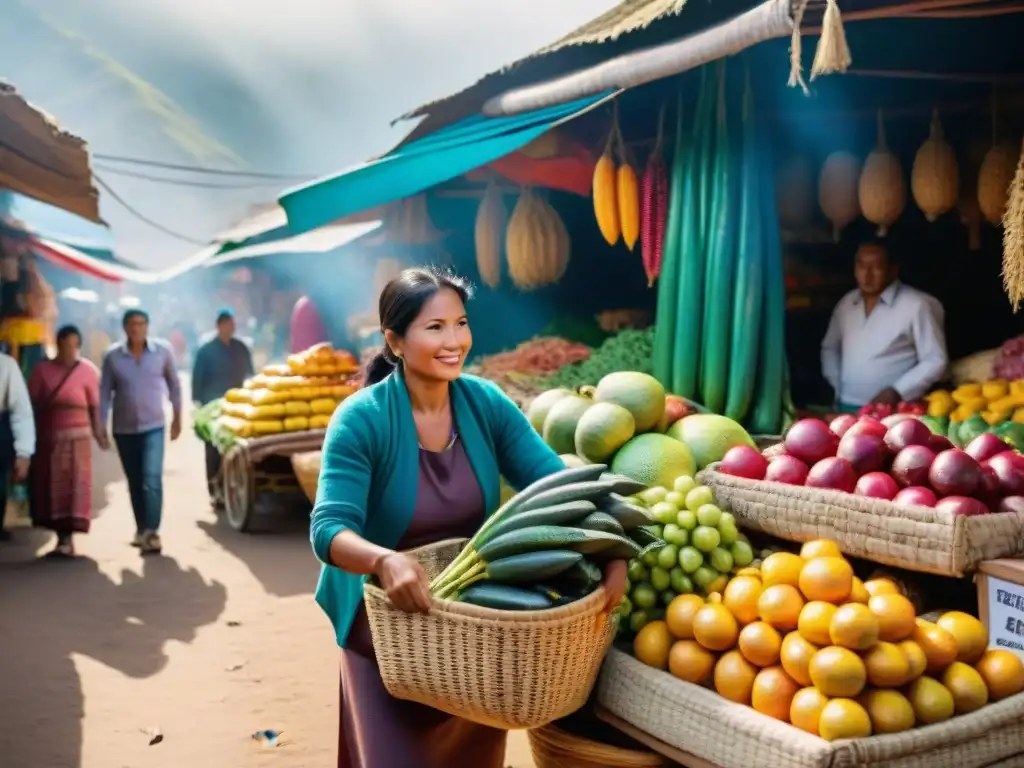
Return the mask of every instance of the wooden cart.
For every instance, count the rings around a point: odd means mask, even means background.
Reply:
[[[226,519],[231,527],[241,532],[249,531],[255,514],[258,499],[264,494],[294,493],[301,496],[302,489],[295,475],[290,457],[295,454],[321,449],[326,430],[320,429],[237,440],[222,456],[221,481],[223,485]]]

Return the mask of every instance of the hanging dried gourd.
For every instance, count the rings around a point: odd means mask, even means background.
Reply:
[[[898,157],[889,150],[886,141],[882,111],[879,110],[877,118],[877,145],[865,161],[859,182],[858,195],[860,206],[865,218],[878,226],[878,236],[885,237],[891,225],[897,221],[906,204],[906,184]]]
[[[434,225],[429,215],[426,194],[421,193],[393,202],[385,209],[383,226],[384,234],[380,242],[405,245],[431,245],[442,239],[442,234]]]
[[[668,169],[662,152],[664,109],[662,107],[655,144],[647,161],[641,183],[641,256],[649,287],[653,286],[659,275],[662,259],[669,193],[669,180]]]
[[[1003,282],[1015,313],[1024,299],[1024,142],[1022,148],[1008,194],[1008,199],[1003,218]]]
[[[618,242],[621,232],[621,227],[618,208],[617,173],[612,150],[614,137],[616,133],[617,120],[609,134],[603,153],[595,165],[592,188],[592,196],[596,219],[602,235],[607,243],[613,246]]]
[[[1000,142],[993,145],[983,159],[979,173],[977,186],[979,207],[984,218],[992,225],[999,226],[1006,208],[1009,186],[1014,176],[1019,154],[1017,145],[1007,142]]]
[[[498,184],[492,179],[488,184],[477,211],[474,234],[477,266],[482,280],[487,286],[494,288],[499,285],[501,276],[501,252],[507,218],[507,214]]]
[[[530,290],[558,282],[564,274],[570,257],[570,242],[568,232],[559,215],[551,206],[528,189],[524,189],[511,215],[506,232],[506,253],[509,275],[515,285],[522,290]]]
[[[806,156],[793,156],[782,165],[776,176],[776,196],[780,223],[785,229],[798,230],[808,225],[814,214],[814,176],[812,164]]]
[[[616,188],[619,219],[622,238],[628,249],[633,250],[639,237],[640,225],[640,201],[637,175],[630,162],[618,119],[618,111],[616,105],[615,116],[615,130],[620,164],[617,170]]]
[[[842,229],[857,219],[861,212],[858,195],[858,186],[861,170],[860,161],[852,154],[845,151],[835,151],[827,157],[820,171],[818,189],[819,205],[828,220],[832,223],[834,238],[838,243]]]
[[[933,222],[941,215],[951,210],[956,206],[959,192],[959,173],[956,156],[948,142],[944,139],[937,109],[933,111],[929,137],[922,145],[916,154],[911,174],[911,189],[915,201],[929,222]]]

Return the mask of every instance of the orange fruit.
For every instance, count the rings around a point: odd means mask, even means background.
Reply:
[[[829,628],[829,634],[833,644],[854,650],[868,650],[878,642],[880,628],[878,619],[867,606],[857,603],[847,603],[837,609],[831,620]]]
[[[662,670],[667,669],[670,650],[673,642],[665,621],[652,621],[647,624],[637,633],[633,643],[633,652],[635,657],[643,663]]]
[[[924,673],[927,667],[927,657],[919,644],[912,640],[906,640],[899,643],[898,646],[907,658],[909,666],[908,682],[918,678]]]
[[[735,572],[735,577],[753,577],[759,580],[761,579],[761,572],[759,568],[750,566],[741,568]]]
[[[981,621],[975,617],[961,611],[954,611],[943,614],[935,624],[951,634],[955,639],[957,647],[957,660],[969,664],[977,662],[987,650],[989,640],[988,633]]]
[[[707,680],[711,673],[715,663],[715,656],[693,640],[678,640],[671,647],[668,659],[668,669],[673,676],[691,683],[700,684]]]
[[[870,598],[868,606],[872,613],[879,619],[879,639],[890,642],[899,642],[911,636],[915,627],[916,617],[916,611],[912,603],[904,595],[892,594],[880,594]]]
[[[716,604],[722,604],[723,601],[721,593],[717,591],[712,591],[708,593],[706,602]]]
[[[832,619],[837,609],[833,604],[822,601],[814,601],[806,604],[801,611],[798,622],[798,630],[805,639],[820,646],[831,645],[829,630]]]
[[[871,597],[881,594],[902,594],[897,584],[891,580],[886,578],[876,578],[864,582],[864,587]]]
[[[820,648],[807,640],[797,632],[790,632],[783,640],[780,650],[780,662],[787,674],[803,686],[810,686],[812,683],[809,670],[811,660]]]
[[[804,596],[810,601],[822,601],[838,604],[848,600],[852,590],[853,570],[848,561],[839,557],[819,557],[806,562],[799,576],[799,587]]]
[[[740,631],[738,639],[738,648],[747,661],[759,667],[767,667],[777,664],[779,660],[782,638],[777,630],[767,623],[758,621],[747,625]]]
[[[867,711],[857,702],[849,698],[837,698],[829,701],[822,710],[819,720],[819,734],[821,738],[830,741],[841,739],[866,738],[872,734],[872,723]]]
[[[804,565],[804,560],[797,555],[787,552],[776,552],[765,558],[761,565],[762,582],[766,588],[776,585],[789,585],[794,587],[798,586],[800,573]]]
[[[907,697],[913,707],[918,724],[930,725],[947,720],[952,717],[955,711],[955,703],[952,693],[934,678],[924,676],[911,683],[907,690]]]
[[[714,682],[715,690],[723,697],[736,703],[750,705],[753,684],[758,672],[758,668],[745,659],[739,651],[730,651],[722,656],[714,666]]]
[[[886,734],[902,732],[913,728],[915,724],[915,713],[910,701],[900,692],[893,690],[870,690],[865,692],[859,697],[859,701],[868,713],[871,721],[873,733],[878,734]]]
[[[736,643],[739,631],[737,621],[730,611],[722,604],[705,604],[695,615],[693,621],[693,629],[694,639],[707,649],[715,651],[723,651],[732,648]]]
[[[866,683],[866,668],[861,658],[848,649],[836,646],[831,646],[818,651],[812,658],[809,665],[809,673],[812,684],[828,697],[850,698],[860,694]]]
[[[933,623],[918,619],[911,638],[923,651],[927,660],[927,670],[931,672],[941,671],[955,660],[958,652],[956,639],[948,631]]]
[[[751,692],[751,706],[757,711],[784,722],[789,722],[790,710],[792,701],[799,689],[798,684],[778,665],[761,670],[755,677]]]
[[[699,596],[692,594],[686,594],[675,597],[666,609],[665,621],[671,634],[676,638],[681,640],[688,639],[693,639],[693,619],[697,612],[704,604],[704,600]]]
[[[941,682],[952,694],[956,714],[965,714],[976,710],[988,703],[989,697],[988,689],[982,676],[976,669],[960,661],[955,661],[943,673]]]
[[[806,560],[823,557],[842,557],[843,555],[838,545],[835,541],[826,539],[819,539],[806,542],[801,546],[800,557]]]
[[[800,614],[805,602],[799,591],[795,586],[788,584],[776,584],[765,588],[758,600],[758,614],[761,619],[781,631],[790,631],[797,628]]]
[[[730,611],[741,625],[748,625],[758,620],[757,607],[757,602],[763,590],[760,579],[748,576],[737,576],[730,581],[724,590],[723,603]]]
[[[807,687],[802,689],[793,697],[790,708],[790,723],[794,726],[813,735],[817,736],[820,717],[822,711],[829,700],[814,687]]]
[[[867,590],[863,581],[855,576],[852,582],[850,601],[864,604],[868,603],[871,596]]]
[[[990,699],[996,701],[1021,692],[1024,688],[1024,664],[1018,656],[1011,651],[1000,649],[986,651],[977,664],[976,668],[984,680],[989,691]]]
[[[902,649],[893,643],[882,641],[877,644],[863,656],[867,676],[867,680],[870,685],[880,688],[893,688],[907,683],[910,679],[911,669],[909,659]]]

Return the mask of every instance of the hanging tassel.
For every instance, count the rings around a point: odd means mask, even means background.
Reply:
[[[809,95],[809,90],[803,77],[802,70],[802,48],[801,27],[804,14],[809,0],[801,0],[794,11],[793,20],[793,32],[791,37],[790,58],[791,69],[788,83],[789,87],[800,87],[805,95]]]
[[[1024,297],[1024,142],[1022,142],[1022,153],[1019,159],[1015,175],[1009,189],[1007,205],[1003,215],[1003,267],[1002,274],[1004,287],[1016,313]]]
[[[823,18],[821,35],[818,42],[811,71],[811,81],[820,75],[845,72],[852,63],[851,54],[847,44],[840,11],[836,0],[828,0]]]

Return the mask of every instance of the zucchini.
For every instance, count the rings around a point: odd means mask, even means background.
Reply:
[[[603,581],[603,573],[599,566],[584,558],[559,575],[558,581],[568,586],[584,589],[588,592],[597,587]]]
[[[605,473],[601,475],[600,480],[616,483],[612,493],[624,496],[631,496],[639,493],[647,489],[647,485],[624,476],[610,473]]]
[[[624,537],[616,537],[617,541],[608,546],[589,554],[589,555],[596,563],[605,563],[614,560],[631,560],[642,556],[646,548],[642,548],[631,539]],[[663,542],[658,548],[665,545]]]
[[[615,483],[611,481],[593,480],[595,481],[573,483],[545,491],[535,496],[520,506],[517,513],[568,502],[583,500],[593,501],[606,496],[614,491]]]
[[[615,494],[610,494],[608,497],[595,501],[597,509],[610,515],[616,519],[625,531],[630,531],[639,526],[648,525],[654,522],[647,511],[641,507]]]
[[[466,588],[459,596],[458,601],[466,603],[500,610],[517,611],[544,610],[554,607],[554,603],[551,599],[536,591],[494,583],[477,583]]]
[[[507,518],[491,528],[485,542],[504,534],[518,529],[540,525],[560,525],[574,524],[596,511],[596,506],[590,501],[580,500],[524,511]]]
[[[632,540],[640,546],[645,548],[653,544],[657,544],[661,546],[667,545],[665,541],[655,533],[653,529],[647,526],[641,526],[631,531],[627,534]]]
[[[570,550],[548,550],[514,555],[488,563],[485,573],[488,581],[507,584],[530,583],[554,577],[571,568],[583,560],[583,554]]]
[[[599,511],[594,511],[589,514],[581,521],[577,523],[577,527],[589,530],[603,531],[621,536],[625,536],[625,531],[615,518],[607,513]]]
[[[480,560],[487,563],[513,555],[546,550],[561,549],[570,549],[588,555],[594,554],[614,546],[620,549],[624,546],[639,551],[639,547],[630,540],[614,534],[568,527],[545,525],[516,530],[498,537],[485,544],[478,552]]]
[[[551,600],[553,607],[556,607],[569,604],[578,600],[585,596],[588,593],[579,594],[577,590],[566,589],[562,589],[558,587],[541,584],[536,584],[530,589],[540,594]]]

